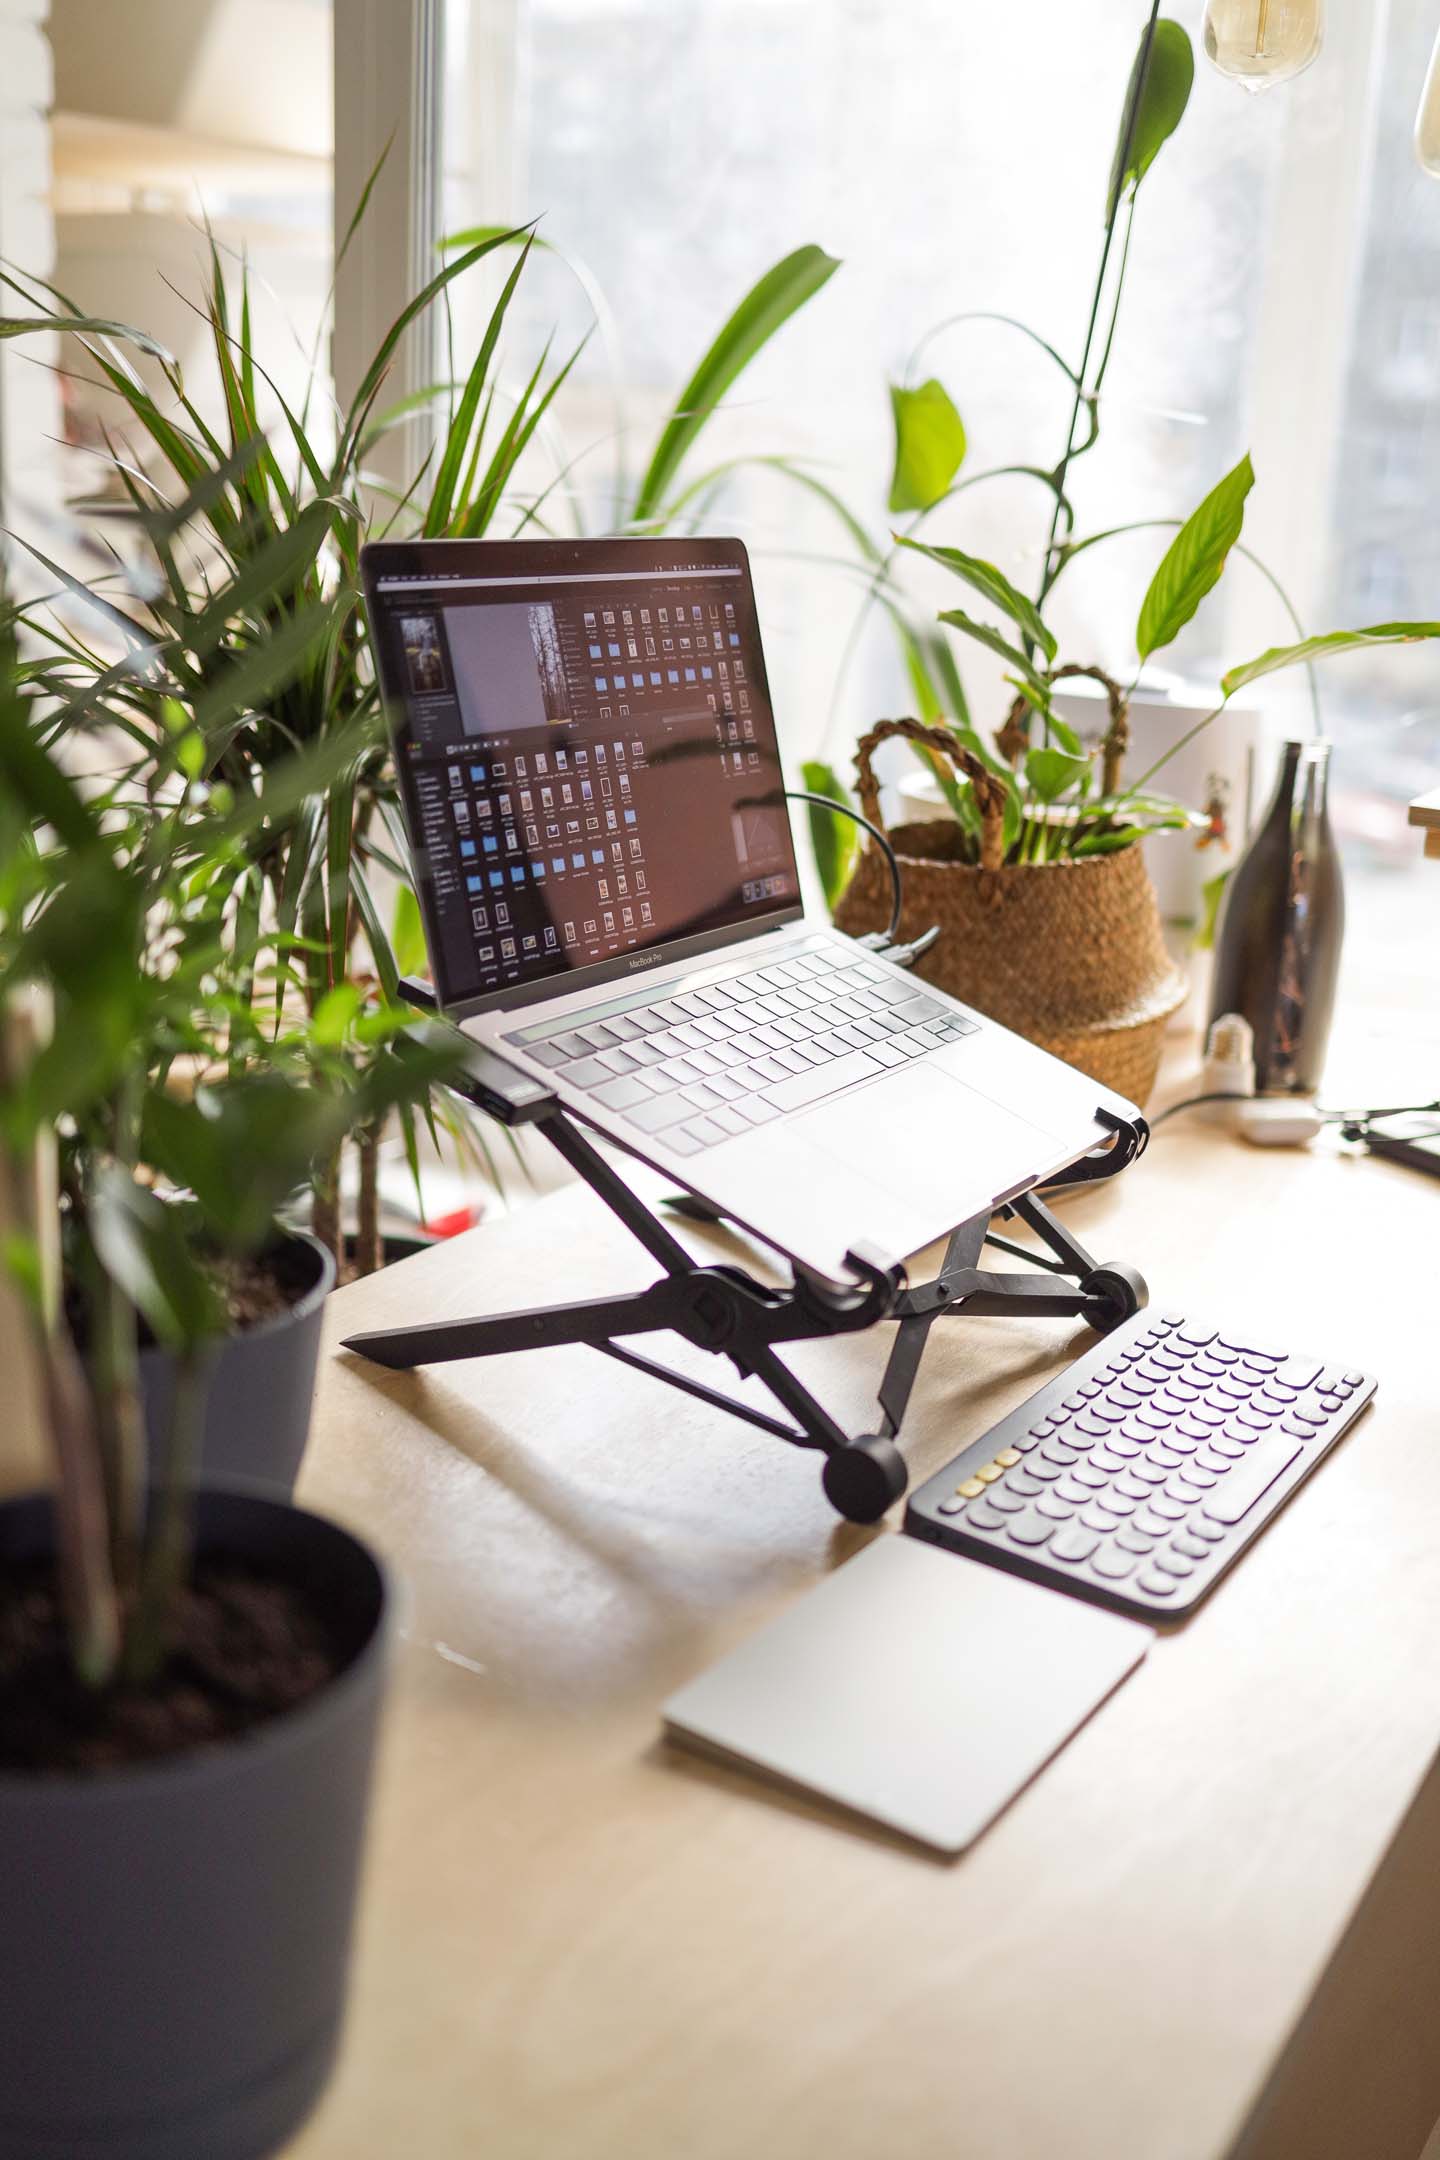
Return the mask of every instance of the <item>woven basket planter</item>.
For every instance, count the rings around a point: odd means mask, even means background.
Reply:
[[[905,891],[900,935],[913,938],[938,923],[942,935],[917,964],[916,973],[1141,1106],[1154,1086],[1166,1021],[1185,998],[1185,985],[1166,953],[1155,895],[1139,848],[1043,865],[1000,865],[999,800],[992,777],[943,731],[903,721],[880,723],[860,744],[856,762],[863,809],[878,824],[878,792],[869,762],[879,741],[900,733],[948,756],[971,780],[986,823],[986,867],[963,862],[961,829],[946,819],[899,825],[888,835],[899,859]],[[851,936],[883,929],[890,919],[891,885],[882,855],[869,844],[835,912],[836,926]]]

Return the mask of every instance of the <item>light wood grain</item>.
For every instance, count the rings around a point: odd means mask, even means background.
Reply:
[[[1423,828],[1440,829],[1440,788],[1412,801],[1409,807],[1409,823]]]
[[[579,1348],[399,1376],[335,1350],[348,1331],[639,1285],[651,1269],[584,1190],[573,1189],[335,1296],[303,1498],[359,1527],[393,1562],[403,1610],[350,2022],[338,2078],[293,2160],[473,2160],[813,2160],[1218,2160],[1247,2133],[1246,2160],[1310,2160],[1267,2130],[1315,2080],[1304,2020],[1401,1824],[1436,1818],[1428,1775],[1440,1738],[1440,1477],[1434,1188],[1393,1164],[1262,1152],[1180,1119],[1116,1187],[1066,1202],[1066,1217],[1098,1254],[1140,1264],[1159,1305],[1240,1317],[1380,1375],[1379,1402],[1194,1620],[1170,1638],[962,1862],[948,1866],[660,1744],[657,1709],[667,1694],[874,1534],[840,1526],[821,1498],[816,1462]],[[1060,1322],[977,1321],[939,1327],[905,1444],[916,1483],[1047,1377],[1088,1337]],[[1416,2160],[1412,2124],[1440,2115],[1435,1990],[1405,2028],[1405,2107],[1370,2123],[1364,2160]],[[862,1430],[890,1331],[794,1353]],[[1440,1940],[1434,1835],[1402,1902]]]

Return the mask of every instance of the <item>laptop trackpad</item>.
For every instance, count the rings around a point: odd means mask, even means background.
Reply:
[[[883,1182],[888,1189],[926,1201],[934,1192],[938,1165],[963,1161],[979,1176],[990,1162],[995,1165],[994,1191],[1012,1188],[1028,1173],[1037,1174],[1054,1150],[1049,1134],[943,1072],[928,1065],[893,1075],[884,1084],[851,1091],[791,1120],[786,1129],[837,1160],[848,1170],[866,1171],[874,1158],[883,1160]]]

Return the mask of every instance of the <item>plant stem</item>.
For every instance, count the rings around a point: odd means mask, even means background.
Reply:
[[[168,1647],[167,1627],[175,1597],[189,1571],[192,1541],[192,1473],[208,1387],[212,1348],[192,1345],[178,1355],[161,1473],[156,1483],[152,1517],[143,1552],[136,1605],[123,1650],[122,1673],[129,1685],[144,1686],[153,1680],[163,1664]]]
[[[1098,381],[1095,391],[1087,392],[1085,382],[1098,325],[1118,212],[1124,191],[1124,175],[1127,170],[1149,58],[1159,14],[1159,0],[1153,0],[1126,113],[1118,164],[1119,183],[1107,215],[1104,237],[1081,361],[1078,370],[1064,452],[1055,472],[1057,494],[1045,555],[1038,600],[1042,606],[1054,579],[1054,563],[1060,516],[1060,504],[1071,459],[1076,453],[1075,434],[1082,408],[1098,394]],[[1107,339],[1104,358],[1107,362],[1121,295],[1117,285],[1110,335]],[[1092,443],[1099,420],[1092,428]]]
[[[339,1267],[341,1255],[340,1212],[340,1184],[341,1150],[338,1146],[319,1167],[314,1178],[311,1228],[313,1234],[331,1255]]]
[[[379,1128],[369,1124],[356,1135],[359,1164],[359,1183],[357,1209],[357,1230],[354,1273],[362,1277],[378,1271],[383,1263],[378,1186]]]

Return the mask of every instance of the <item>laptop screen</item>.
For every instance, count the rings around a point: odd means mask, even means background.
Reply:
[[[747,560],[739,541],[409,542],[366,549],[365,580],[437,989],[448,1008],[504,992],[507,1003],[578,970],[616,976],[642,966],[653,948],[713,943],[800,913],[799,887]]]

